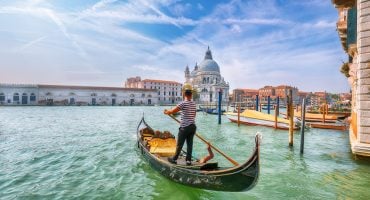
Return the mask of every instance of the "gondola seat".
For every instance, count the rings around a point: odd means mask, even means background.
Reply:
[[[176,150],[176,142],[175,138],[169,138],[165,139],[157,138],[153,138],[147,142],[150,148],[150,150],[149,148],[150,153],[159,155],[160,156],[166,156],[164,157],[172,156],[175,154]]]

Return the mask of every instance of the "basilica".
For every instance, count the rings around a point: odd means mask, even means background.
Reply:
[[[206,52],[204,59],[200,64],[196,64],[194,68],[190,73],[189,66],[186,66],[185,73],[185,77],[186,83],[190,83],[194,88],[197,92],[196,97],[197,102],[203,104],[215,103],[218,101],[219,93],[220,89],[222,93],[222,102],[224,103],[228,102],[229,85],[224,79],[221,75],[219,66],[215,60],[213,60],[212,53],[208,46],[208,48]]]

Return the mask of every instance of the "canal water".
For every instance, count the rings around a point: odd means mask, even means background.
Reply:
[[[254,137],[257,132],[262,133],[261,158],[261,173],[257,185],[250,191],[233,193],[212,191],[193,188],[172,182],[151,169],[136,150],[136,127],[144,113],[147,122],[155,129],[171,131],[177,135],[177,123],[163,113],[164,107],[0,107],[0,199],[200,199],[370,199],[370,161],[357,159],[351,155],[348,135],[346,131],[312,129],[306,132],[304,156],[299,153],[300,132],[294,134],[294,147],[288,147],[288,132],[255,126],[238,126],[230,122],[223,116],[221,125],[217,125],[217,116],[197,113],[198,132],[216,146],[239,162],[246,161],[254,148]],[[195,138],[195,156],[200,157],[206,155],[206,146]],[[221,156],[217,155],[214,159],[221,165],[231,165]]]

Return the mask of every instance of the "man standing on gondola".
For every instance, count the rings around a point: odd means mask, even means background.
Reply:
[[[196,132],[195,118],[196,114],[196,103],[192,99],[193,89],[191,85],[186,82],[183,87],[183,96],[184,100],[175,107],[170,110],[165,109],[163,113],[169,115],[174,114],[181,111],[181,121],[177,140],[176,151],[175,155],[173,157],[169,157],[168,160],[170,163],[177,164],[177,160],[179,156],[183,146],[186,140],[187,146],[186,165],[191,165],[192,152],[193,146],[193,139]]]

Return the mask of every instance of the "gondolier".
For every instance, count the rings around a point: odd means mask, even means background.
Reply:
[[[181,121],[177,141],[176,147],[176,151],[175,156],[167,158],[169,162],[176,164],[181,151],[183,146],[186,140],[187,146],[186,165],[191,165],[192,152],[193,146],[193,139],[196,132],[195,118],[196,114],[196,105],[194,101],[192,101],[192,97],[193,89],[191,85],[186,83],[183,87],[183,94],[184,100],[175,107],[170,110],[165,109],[163,113],[168,115],[177,113],[177,112],[181,111]]]

